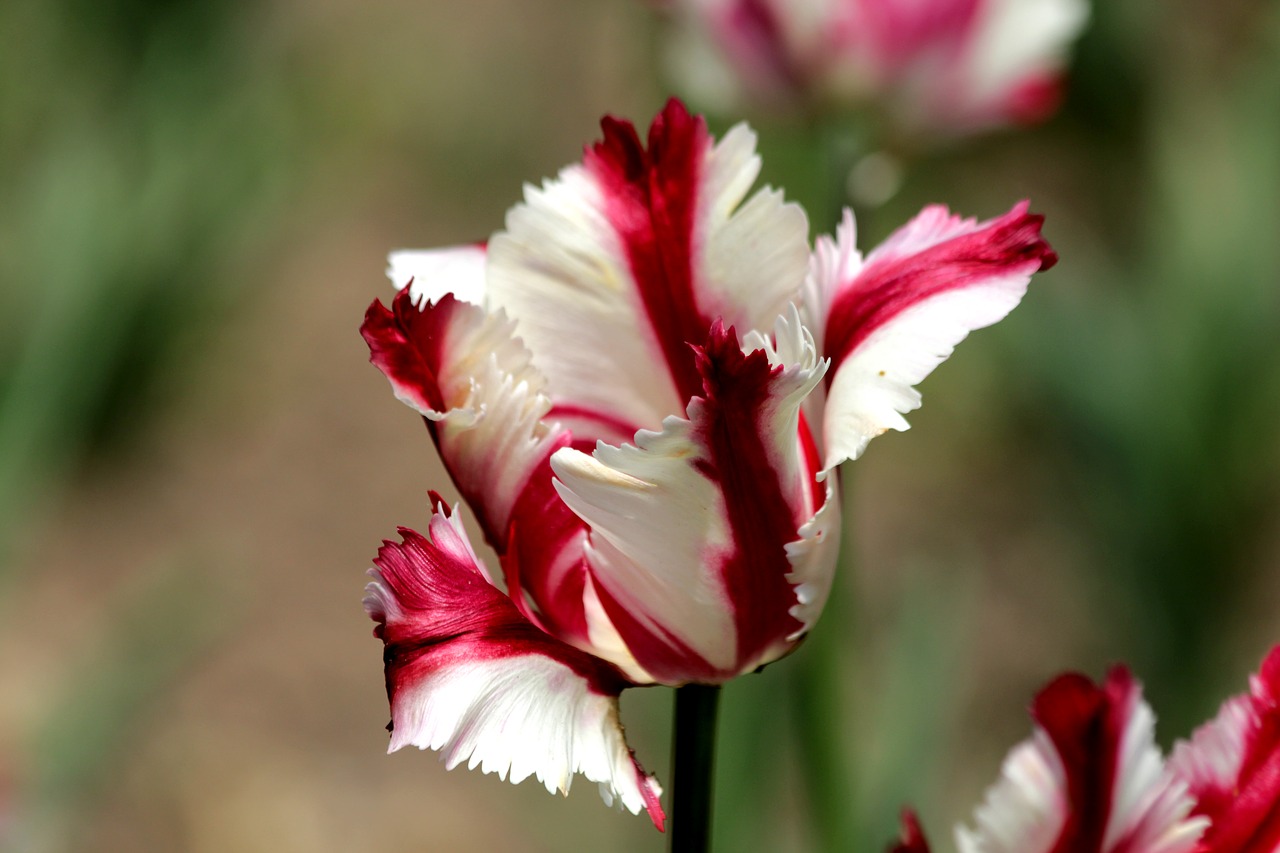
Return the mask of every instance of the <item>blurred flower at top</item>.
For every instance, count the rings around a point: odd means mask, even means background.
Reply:
[[[673,99],[651,124],[646,145],[631,123],[606,117],[603,139],[508,213],[505,228],[482,245],[392,255],[389,275],[400,290],[389,308],[374,301],[361,330],[397,397],[423,416],[449,474],[500,560],[507,591],[501,591],[468,542],[458,515],[437,497],[427,537],[402,528],[402,542],[387,542],[377,557],[365,604],[383,641],[394,750],[410,743],[518,781],[534,774],[551,790],[566,791],[575,772],[599,783],[606,798],[663,821],[658,786],[628,751],[619,720],[617,696],[630,685],[720,684],[789,654],[817,621],[832,583],[841,520],[835,469],[919,405],[917,385],[972,330],[998,321],[1019,302],[1032,275],[1057,261],[1025,202],[985,223],[930,206],[864,258],[857,249],[852,214],[810,253],[806,213],[768,187],[747,197],[761,166],[751,129],[738,124],[717,143],[702,120]]]
[[[1114,666],[1101,686],[1074,672],[1059,676],[1039,693],[1030,708],[1037,725],[1033,737],[1014,748],[1004,762],[1000,778],[976,813],[974,827],[955,830],[959,853],[1274,853],[1280,849],[1280,649],[1278,645],[1268,654],[1247,693],[1228,700],[1214,719],[1199,728],[1190,740],[1179,742],[1166,763],[1154,740],[1155,717],[1132,676],[1124,666]],[[904,813],[902,837],[891,853],[930,853],[915,814]]]
[[[1049,117],[1058,106],[1069,45],[1088,19],[1086,0],[742,0],[667,0],[657,4],[678,22],[670,52],[674,73],[694,97],[720,109],[737,106],[745,99],[806,108],[849,107],[874,109],[889,118],[900,133],[958,136],[1012,123],[1030,123]]]

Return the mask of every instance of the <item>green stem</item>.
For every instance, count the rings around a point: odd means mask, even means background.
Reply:
[[[844,705],[841,687],[847,675],[853,639],[848,628],[852,615],[846,601],[849,569],[848,561],[842,559],[823,617],[823,621],[795,657],[795,665],[792,669],[795,735],[797,740],[800,764],[818,849],[825,851],[847,851],[855,848],[858,834],[859,806],[854,775],[851,771],[847,728],[851,725],[853,709]]]
[[[713,789],[713,773],[716,719],[720,687],[695,684],[690,684],[675,690],[675,717],[672,758],[672,810],[670,832],[670,853],[707,853],[710,848],[710,835]]]

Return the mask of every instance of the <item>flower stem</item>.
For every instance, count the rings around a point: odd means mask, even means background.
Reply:
[[[720,686],[689,684],[675,690],[675,717],[672,759],[672,808],[669,853],[707,853],[710,848],[714,753],[717,711],[720,692]]]

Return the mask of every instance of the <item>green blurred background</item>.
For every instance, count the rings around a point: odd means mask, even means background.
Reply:
[[[521,190],[576,158],[606,111],[647,122],[672,89],[656,62],[661,33],[648,9],[633,0],[472,0],[219,3],[208,0],[8,0],[0,6],[0,849],[20,851],[646,851],[664,846],[645,819],[610,813],[583,779],[568,799],[440,765],[430,753],[386,755],[380,650],[359,605],[365,569],[381,537],[427,519],[426,489],[446,485],[419,420],[393,400],[356,333],[365,306],[391,291],[382,273],[386,251],[485,238]],[[882,437],[847,473],[846,573],[827,617],[797,656],[726,688],[719,765],[717,850],[878,850],[893,833],[899,804],[914,802],[940,851],[995,777],[1002,754],[1030,729],[1024,707],[1053,673],[1128,660],[1146,684],[1166,744],[1212,713],[1280,635],[1280,3],[1131,0],[1100,5],[1078,47],[1065,109],[1046,125],[938,148],[916,158],[899,193],[859,219],[866,248],[931,200],[985,218],[1029,196],[1062,260],[1005,324],[976,335],[928,382],[910,434]],[[807,128],[789,119],[755,113],[767,178],[810,206],[816,233],[830,229],[832,188],[815,164]],[[667,777],[669,690],[630,691],[622,702],[632,744],[648,767]]]

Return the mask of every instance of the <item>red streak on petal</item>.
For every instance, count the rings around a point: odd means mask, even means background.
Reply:
[[[447,358],[448,332],[462,312],[477,309],[459,301],[451,294],[446,294],[434,304],[425,304],[419,310],[410,295],[410,286],[397,293],[390,311],[376,301],[369,308],[361,331],[370,348],[370,361],[388,377],[399,396],[409,396],[419,405],[441,413],[449,411],[450,402],[443,399],[438,377]],[[459,470],[459,461],[442,447],[437,423],[426,418],[426,424],[443,462],[464,500],[474,511],[488,543],[501,553],[505,546],[507,535],[503,519],[494,518],[486,496],[492,484],[477,482],[463,470]]]
[[[443,411],[445,407],[438,384],[444,333],[458,305],[450,293],[429,310],[420,312],[413,304],[407,286],[396,295],[390,310],[376,299],[367,310],[361,333],[370,348],[370,360],[392,383],[399,395],[412,397],[418,404],[436,411]]]
[[[718,321],[712,326],[707,345],[695,349],[697,367],[703,378],[703,413],[694,423],[709,454],[701,473],[719,485],[732,533],[732,550],[722,556],[719,571],[733,607],[738,631],[738,658],[741,665],[753,660],[773,644],[802,626],[788,611],[795,602],[795,592],[785,576],[791,569],[784,546],[797,538],[798,527],[806,519],[805,508],[789,506],[766,441],[776,437],[763,435],[772,382],[783,368],[771,366],[763,349],[743,354],[735,330]]]
[[[558,403],[553,406],[544,419],[549,422],[558,420],[571,422],[576,426],[584,427],[581,433],[575,428],[574,447],[589,453],[593,450],[597,440],[603,440],[612,444],[619,444],[632,439],[639,426],[628,421],[624,421],[615,414],[587,406],[563,403]]]
[[[1032,715],[1049,736],[1061,759],[1067,779],[1067,813],[1063,827],[1051,853],[1099,853],[1111,811],[1112,796],[1118,767],[1120,743],[1127,723],[1137,705],[1137,686],[1127,668],[1117,666],[1110,671],[1104,685],[1100,687],[1084,676],[1073,673],[1058,677],[1039,693],[1033,702]]]
[[[801,410],[799,422],[799,437],[804,466],[804,470],[808,472],[819,472],[822,468],[822,459],[806,415]],[[817,481],[816,476],[809,476],[809,482],[811,496],[812,516],[825,502],[825,486]]]
[[[711,143],[703,118],[691,116],[681,102],[672,98],[651,125],[646,151],[632,123],[609,116],[601,122],[605,139],[585,150],[585,164],[607,195],[607,217],[623,242],[639,296],[681,398],[690,399],[701,385],[686,343],[702,340],[710,320],[700,312],[696,299],[693,265],[695,219],[701,168]]]
[[[1047,270],[1057,262],[1057,255],[1039,233],[1044,216],[1028,213],[1024,201],[980,230],[955,237],[908,256],[891,256],[871,262],[860,271],[855,281],[843,287],[833,302],[826,331],[826,353],[837,364],[864,342],[873,332],[913,306],[946,292],[980,284],[993,277],[1018,271]]]
[[[397,697],[434,672],[480,660],[495,660],[532,654],[549,658],[583,679],[589,692],[615,698],[629,683],[614,666],[557,640],[530,623],[501,591],[490,585],[442,516],[432,521],[432,540],[401,527],[402,542],[385,541],[374,561],[380,573],[380,581],[395,603],[392,619],[377,599],[368,599],[375,636],[383,640],[386,684],[393,720],[399,712]],[[654,825],[662,832],[665,819],[653,782],[631,753],[637,784]]]
[[[635,766],[637,777],[637,784],[644,800],[646,810],[658,832],[665,832],[665,824],[666,816],[661,804],[659,795],[655,790],[643,768],[636,761]],[[634,762],[634,750],[632,756]]]
[[[587,644],[588,634],[584,604],[586,560],[583,548],[589,528],[560,499],[554,488],[549,454],[532,475],[513,510],[506,539],[498,549],[510,595],[526,616],[549,632],[569,642]]]
[[[436,422],[425,421],[447,471],[465,501],[474,512],[487,541],[500,557],[512,597],[527,619],[568,642],[586,643],[586,621],[582,597],[585,581],[585,560],[580,551],[586,527],[560,500],[553,487],[549,459],[556,449],[571,443],[568,434],[553,443],[525,483],[518,486],[520,493],[509,519],[495,518],[488,498],[494,484],[477,481],[442,444]],[[420,404],[440,413],[449,408],[439,389],[438,375],[447,357],[447,333],[459,312],[477,310],[447,294],[433,305],[415,306],[406,287],[398,293],[390,311],[375,301],[368,311],[362,332],[371,349],[371,361],[388,377],[401,395],[407,394]],[[551,575],[564,549],[575,549],[577,567]]]
[[[374,634],[385,642],[384,656],[388,694],[394,704],[396,692],[433,671],[464,660],[491,660],[533,653],[552,658],[588,681],[590,689],[602,695],[616,696],[628,683],[613,666],[551,637],[526,620],[503,593],[488,583],[475,565],[459,550],[453,550],[406,528],[399,529],[404,542],[385,541],[374,561],[385,585],[400,608],[399,618],[388,619],[386,612],[376,611],[369,614],[378,622]]]
[[[726,680],[739,673],[716,667],[670,632],[659,626],[652,627],[636,618],[634,614],[609,593],[603,584],[597,582],[596,587],[602,606],[634,657],[657,682],[673,686],[689,682],[718,683]]]

